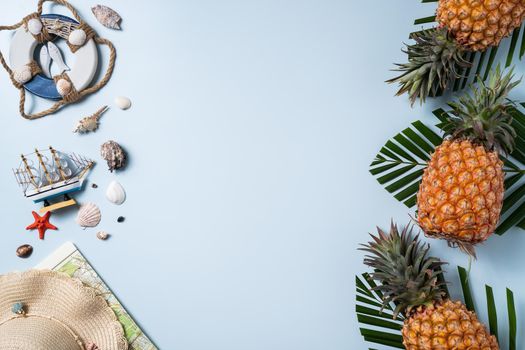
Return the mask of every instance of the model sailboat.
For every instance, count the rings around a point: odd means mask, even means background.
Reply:
[[[43,213],[67,207],[76,204],[76,201],[69,196],[70,194],[81,190],[88,172],[94,165],[93,161],[81,156],[74,154],[65,154],[50,147],[46,150],[41,150],[35,149],[34,153],[21,156],[21,162],[19,167],[13,170],[17,181],[22,188],[26,197],[32,199],[35,203],[39,203],[43,202],[44,206],[39,212]]]

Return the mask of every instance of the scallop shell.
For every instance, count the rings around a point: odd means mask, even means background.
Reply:
[[[98,225],[101,220],[101,213],[99,207],[92,203],[86,203],[82,205],[79,210],[76,221],[80,226],[85,227],[94,227]]]
[[[39,19],[33,18],[27,22],[27,29],[31,34],[35,35],[39,35],[42,31],[43,26],[42,22]]]
[[[106,198],[112,203],[117,205],[121,205],[125,202],[126,198],[126,194],[124,189],[120,183],[116,181],[112,181],[108,187],[106,191]]]
[[[115,11],[107,6],[101,5],[97,5],[94,7],[92,7],[92,11],[98,21],[103,25],[108,28],[120,30],[120,23],[122,19],[120,15]]]
[[[128,98],[123,96],[119,96],[115,98],[115,101],[114,101],[118,108],[125,110],[129,109],[131,106],[131,100]]]
[[[86,32],[81,29],[77,29],[72,31],[69,35],[68,40],[70,44],[78,46],[82,46],[85,42],[87,38]]]
[[[21,84],[25,84],[27,82],[32,79],[32,73],[30,67],[27,65],[13,71],[13,77],[17,82]]]
[[[72,85],[71,82],[66,79],[59,79],[56,84],[57,91],[58,91],[61,96],[65,96],[70,93],[72,89]]]

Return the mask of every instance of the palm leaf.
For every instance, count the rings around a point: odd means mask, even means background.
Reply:
[[[404,319],[400,314],[394,319],[393,312],[393,308],[390,304],[382,309],[382,295],[379,291],[375,290],[376,284],[366,272],[360,276],[356,276],[356,310],[358,321],[363,327],[360,328],[360,334],[364,337],[365,341],[394,348],[404,349],[402,341],[401,331]]]
[[[356,276],[356,312],[358,321],[360,325],[360,332],[365,341],[388,348],[404,349],[401,332],[404,320],[403,316],[399,315],[394,319],[391,305],[387,305],[384,310],[381,308],[382,300],[382,294],[373,288],[377,286],[366,272],[360,276]],[[517,321],[513,294],[511,290],[507,289],[507,311],[509,322],[509,329],[508,336],[509,350],[516,350],[516,341]],[[498,331],[497,314],[492,287],[486,285],[486,291],[489,329],[492,334],[498,337]],[[464,300],[466,305],[469,310],[474,310],[475,308],[468,278],[468,272],[463,268],[458,266],[458,271],[462,287]]]
[[[385,189],[396,199],[412,209],[416,204],[416,198],[423,172],[431,155],[439,144],[443,141],[444,127],[443,121],[448,117],[446,112],[442,109],[436,109],[433,113],[438,121],[435,126],[428,126],[420,121],[416,121],[386,142],[370,165],[370,172]],[[525,172],[525,115],[522,111],[525,103],[508,108],[513,117],[512,125],[518,134],[515,149],[511,155],[502,159],[504,163],[504,170],[506,174],[505,185],[506,190],[502,213],[502,219],[496,231],[499,236],[515,226],[525,229],[525,183],[523,179]]]
[[[504,62],[505,67],[509,67],[517,60],[521,60],[525,52],[525,30],[523,30],[524,24],[520,27],[515,29],[510,37],[503,39],[499,47],[492,47],[483,52],[468,52],[466,60],[470,62],[472,67],[462,71],[459,78],[454,81],[453,87],[453,91],[457,91],[466,87],[468,83],[473,81],[477,75],[487,79],[488,74],[495,62]],[[419,18],[414,21],[414,25],[420,26],[422,25],[433,26],[437,25],[435,15]],[[497,59],[498,49],[509,46],[505,53],[503,51],[501,57]],[[438,0],[421,0],[422,3],[436,3]],[[435,12],[437,5],[433,4],[431,11]],[[418,32],[410,33],[411,37]]]

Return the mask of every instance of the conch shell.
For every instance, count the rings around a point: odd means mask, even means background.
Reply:
[[[104,112],[108,111],[108,106],[103,106],[97,111],[93,114],[80,120],[73,131],[75,133],[85,133],[92,132],[96,131],[99,127],[99,120]]]

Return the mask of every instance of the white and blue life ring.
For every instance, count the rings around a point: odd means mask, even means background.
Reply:
[[[96,73],[98,65],[98,55],[97,46],[93,38],[90,38],[84,45],[74,52],[75,61],[70,70],[67,74],[72,84],[77,91],[81,91],[90,85]],[[22,25],[15,33],[11,42],[9,56],[10,65],[13,70],[23,67],[33,61],[35,52],[38,42],[34,36]],[[46,99],[53,100],[60,100],[64,97],[58,92],[55,81],[41,73],[38,73],[30,80],[23,84],[24,88],[33,94]],[[44,14],[40,16],[41,21],[48,20],[59,21],[63,23],[69,23],[73,25],[80,25],[77,21],[67,16],[55,14]],[[61,35],[54,34],[56,37]]]

